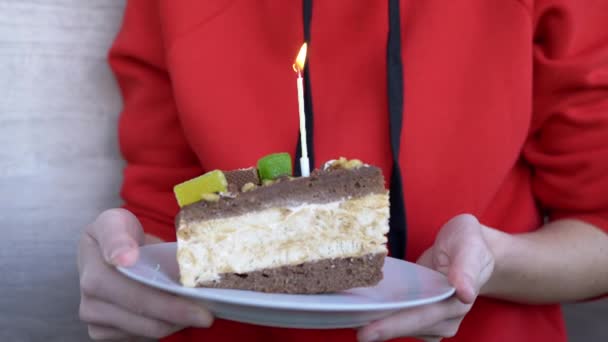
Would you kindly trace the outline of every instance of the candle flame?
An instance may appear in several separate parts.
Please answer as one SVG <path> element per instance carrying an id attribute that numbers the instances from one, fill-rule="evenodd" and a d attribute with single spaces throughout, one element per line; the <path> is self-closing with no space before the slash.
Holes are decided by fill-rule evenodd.
<path id="1" fill-rule="evenodd" d="M 293 65 L 293 68 L 295 72 L 299 73 L 299 74 L 303 72 L 306 60 L 307 52 L 307 43 L 303 43 L 303 44 L 299 52 Z"/>

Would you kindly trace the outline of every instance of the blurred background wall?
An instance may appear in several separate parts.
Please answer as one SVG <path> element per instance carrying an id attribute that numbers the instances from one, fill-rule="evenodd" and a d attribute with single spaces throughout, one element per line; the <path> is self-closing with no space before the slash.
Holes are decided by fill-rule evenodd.
<path id="1" fill-rule="evenodd" d="M 122 165 L 116 142 L 116 122 L 121 106 L 116 85 L 106 63 L 107 50 L 118 28 L 124 4 L 124 0 L 0 0 L 0 341 L 88 341 L 86 329 L 78 320 L 78 282 L 75 260 L 76 242 L 82 228 L 102 210 L 119 204 L 118 192 Z M 571 341 L 608 341 L 608 301 L 564 306 Z"/>
<path id="2" fill-rule="evenodd" d="M 102 210 L 119 204 L 118 189 L 121 178 L 121 162 L 116 143 L 116 122 L 121 106 L 121 100 L 113 77 L 106 63 L 107 50 L 118 28 L 124 5 L 123 0 L 0 0 L 0 341 L 88 341 L 86 328 L 77 319 L 79 295 L 75 256 L 77 239 L 83 227 Z"/>

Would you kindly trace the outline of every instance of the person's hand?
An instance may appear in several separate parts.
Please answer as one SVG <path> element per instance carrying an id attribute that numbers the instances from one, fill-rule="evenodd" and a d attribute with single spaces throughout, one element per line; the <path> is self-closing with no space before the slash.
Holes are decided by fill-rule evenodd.
<path id="1" fill-rule="evenodd" d="M 476 218 L 470 215 L 459 215 L 444 225 L 436 238 L 434 245 L 423 253 L 417 263 L 447 275 L 449 281 L 456 289 L 455 296 L 447 300 L 434 304 L 402 310 L 384 319 L 374 322 L 359 330 L 358 337 L 360 341 L 382 341 L 398 337 L 416 337 L 426 341 L 439 341 L 445 337 L 451 337 L 455 335 L 461 322 L 472 306 L 482 286 L 489 280 L 494 268 L 494 257 L 482 235 L 483 227 Z"/>
<path id="2" fill-rule="evenodd" d="M 213 321 L 212 315 L 202 307 L 184 299 L 150 288 L 126 278 L 115 269 L 114 265 L 127 266 L 132 265 L 139 256 L 139 246 L 144 242 L 144 235 L 141 226 L 135 216 L 123 209 L 112 209 L 103 213 L 91 224 L 87 226 L 79 242 L 78 259 L 78 266 L 80 277 L 81 298 L 79 312 L 80 319 L 88 324 L 88 333 L 93 340 L 121 340 L 137 337 L 159 338 L 164 337 L 186 326 L 209 327 Z"/>

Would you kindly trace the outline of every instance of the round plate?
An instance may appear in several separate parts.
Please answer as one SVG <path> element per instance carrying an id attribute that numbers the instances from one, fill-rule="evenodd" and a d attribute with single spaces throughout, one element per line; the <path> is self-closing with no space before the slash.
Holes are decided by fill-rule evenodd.
<path id="1" fill-rule="evenodd" d="M 455 291 L 442 274 L 413 263 L 387 257 L 383 268 L 384 278 L 377 286 L 365 288 L 358 288 L 332 294 L 306 295 L 274 294 L 236 290 L 183 287 L 179 282 L 179 271 L 176 259 L 177 243 L 161 243 L 142 247 L 139 260 L 135 265 L 125 268 L 119 266 L 118 270 L 130 278 L 155 288 L 200 301 L 219 318 L 253 324 L 277 327 L 323 329 L 358 327 L 387 316 L 398 310 L 438 302 L 451 296 Z"/>

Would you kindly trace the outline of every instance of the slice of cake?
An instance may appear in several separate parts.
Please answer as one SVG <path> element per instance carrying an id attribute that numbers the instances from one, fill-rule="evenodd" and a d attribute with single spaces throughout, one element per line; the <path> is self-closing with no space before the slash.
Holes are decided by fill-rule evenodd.
<path id="1" fill-rule="evenodd" d="M 389 199 L 380 168 L 363 164 L 359 161 L 342 159 L 327 163 L 323 169 L 313 171 L 310 177 L 291 178 L 291 157 L 272 155 L 258 163 L 258 167 L 227 172 L 215 171 L 188 182 L 199 185 L 186 190 L 203 189 L 199 202 L 191 203 L 196 190 L 188 192 L 189 200 L 179 202 L 183 206 L 176 220 L 178 248 L 177 255 L 182 285 L 189 287 L 204 287 L 227 288 L 282 293 L 322 293 L 375 285 L 382 279 L 382 268 L 387 251 L 385 235 L 388 231 Z M 176 187 L 178 201 L 187 187 L 187 182 Z M 206 187 L 199 186 L 206 181 Z"/>

